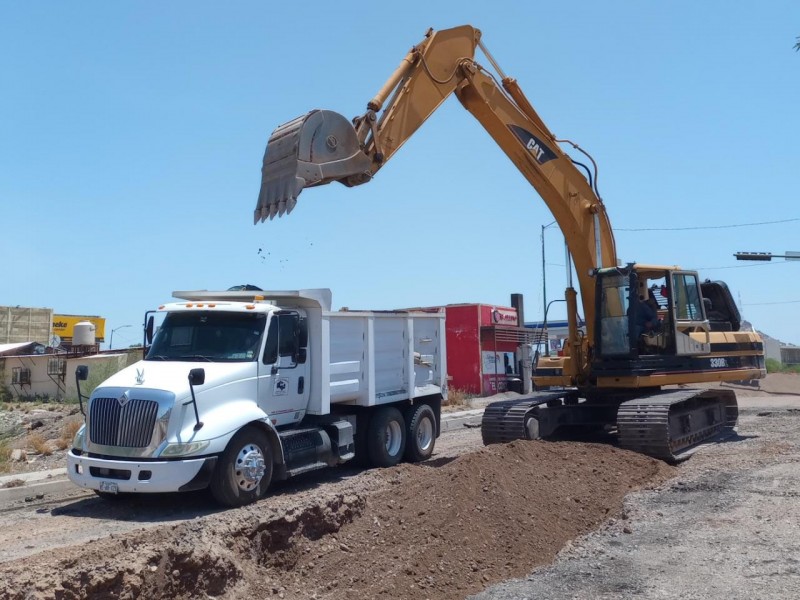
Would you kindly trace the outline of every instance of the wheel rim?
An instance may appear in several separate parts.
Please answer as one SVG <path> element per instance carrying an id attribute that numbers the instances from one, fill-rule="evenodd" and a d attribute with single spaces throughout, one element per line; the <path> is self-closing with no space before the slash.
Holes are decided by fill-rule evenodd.
<path id="1" fill-rule="evenodd" d="M 387 452 L 390 456 L 396 456 L 400 451 L 402 444 L 402 434 L 403 436 L 402 428 L 399 422 L 394 420 L 387 424 L 385 432 L 385 445 Z"/>
<path id="2" fill-rule="evenodd" d="M 430 418 L 425 417 L 418 423 L 416 435 L 417 447 L 422 451 L 427 451 L 430 447 L 433 441 L 433 424 Z"/>
<path id="3" fill-rule="evenodd" d="M 255 444 L 250 443 L 241 448 L 237 455 L 234 473 L 237 485 L 239 489 L 246 492 L 250 492 L 258 486 L 266 471 L 266 466 L 263 454 L 260 448 Z"/>

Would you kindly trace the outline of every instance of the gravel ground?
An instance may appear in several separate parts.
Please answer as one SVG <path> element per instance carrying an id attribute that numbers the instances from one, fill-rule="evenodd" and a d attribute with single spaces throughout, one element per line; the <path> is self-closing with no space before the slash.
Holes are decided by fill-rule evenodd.
<path id="1" fill-rule="evenodd" d="M 495 585 L 472 598 L 483 600 L 512 600 L 540 598 L 573 600 L 633 598 L 652 599 L 800 599 L 800 513 L 797 509 L 800 492 L 800 397 L 787 397 L 738 398 L 742 412 L 737 436 L 724 443 L 706 446 L 678 468 L 678 477 L 655 490 L 632 493 L 626 498 L 624 512 L 594 533 L 563 548 L 554 565 L 533 572 L 528 578 Z"/>
<path id="2" fill-rule="evenodd" d="M 0 598 L 233 598 L 246 597 L 309 598 L 359 597 L 424 598 L 531 598 L 576 599 L 601 598 L 800 598 L 800 563 L 797 510 L 800 413 L 800 377 L 768 377 L 761 389 L 737 388 L 741 413 L 738 435 L 723 443 L 707 445 L 674 470 L 663 465 L 654 472 L 645 458 L 606 446 L 533 442 L 509 444 L 504 451 L 481 451 L 480 432 L 471 428 L 441 436 L 434 459 L 425 465 L 383 470 L 331 469 L 277 484 L 268 498 L 250 507 L 222 512 L 203 494 L 166 495 L 110 504 L 83 490 L 0 507 Z M 30 436 L 30 425 L 57 436 L 60 420 L 40 413 L 6 423 L 21 436 Z M 31 458 L 19 467 L 35 471 L 41 461 Z"/>

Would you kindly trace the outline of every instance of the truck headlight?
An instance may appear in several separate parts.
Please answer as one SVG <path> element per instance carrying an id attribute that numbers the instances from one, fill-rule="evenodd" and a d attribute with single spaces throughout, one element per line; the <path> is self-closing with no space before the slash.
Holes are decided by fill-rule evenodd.
<path id="1" fill-rule="evenodd" d="M 76 433 L 73 439 L 72 446 L 75 449 L 79 450 L 83 450 L 84 446 L 86 426 L 87 425 L 83 424 Z"/>
<path id="2" fill-rule="evenodd" d="M 209 445 L 211 441 L 194 441 L 196 442 L 178 443 L 171 443 L 167 445 L 160 455 L 163 457 L 172 457 L 188 455 L 200 452 L 206 449 Z"/>

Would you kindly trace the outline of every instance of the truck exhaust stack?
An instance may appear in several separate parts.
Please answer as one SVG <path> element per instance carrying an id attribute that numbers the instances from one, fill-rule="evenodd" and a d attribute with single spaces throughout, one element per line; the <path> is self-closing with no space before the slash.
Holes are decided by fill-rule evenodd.
<path id="1" fill-rule="evenodd" d="M 333 111 L 316 109 L 276 128 L 269 139 L 262 165 L 262 182 L 254 217 L 254 224 L 292 211 L 302 190 L 306 187 L 326 184 L 336 180 L 345 183 L 348 177 L 369 172 L 371 161 L 362 151 L 354 128 L 348 119 Z"/>

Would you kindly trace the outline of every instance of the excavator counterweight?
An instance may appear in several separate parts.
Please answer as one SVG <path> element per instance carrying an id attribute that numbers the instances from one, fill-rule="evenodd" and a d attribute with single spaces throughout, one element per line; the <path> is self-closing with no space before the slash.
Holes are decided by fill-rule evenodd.
<path id="1" fill-rule="evenodd" d="M 263 161 L 261 186 L 254 217 L 255 223 L 290 213 L 296 204 L 298 196 L 304 188 L 339 180 L 368 171 L 371 161 L 360 149 L 355 130 L 349 120 L 336 112 L 317 109 L 277 127 L 269 139 Z"/>

